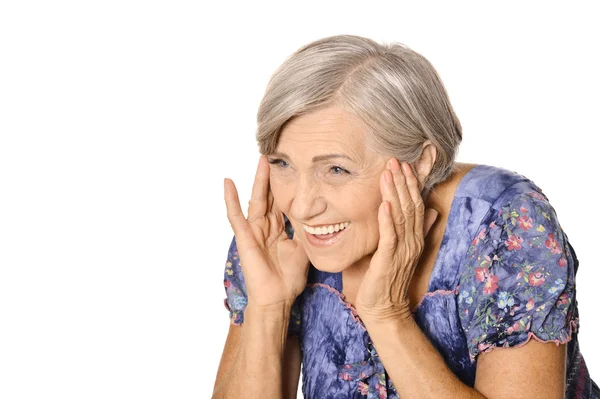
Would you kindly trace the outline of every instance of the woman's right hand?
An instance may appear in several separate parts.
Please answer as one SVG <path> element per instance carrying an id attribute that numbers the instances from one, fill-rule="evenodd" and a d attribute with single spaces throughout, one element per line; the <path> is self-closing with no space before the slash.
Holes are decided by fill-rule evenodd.
<path id="1" fill-rule="evenodd" d="M 298 295 L 304 290 L 307 279 L 309 259 L 295 234 L 293 239 L 289 239 L 285 230 L 285 224 L 282 212 L 275 206 L 269 182 L 270 168 L 265 156 L 260 156 L 248 210 L 248 218 L 244 217 L 240 204 L 237 190 L 232 180 L 225 178 L 224 183 L 224 193 L 228 219 L 233 229 L 245 281 L 249 304 L 256 308 L 266 308 L 291 305 Z"/>

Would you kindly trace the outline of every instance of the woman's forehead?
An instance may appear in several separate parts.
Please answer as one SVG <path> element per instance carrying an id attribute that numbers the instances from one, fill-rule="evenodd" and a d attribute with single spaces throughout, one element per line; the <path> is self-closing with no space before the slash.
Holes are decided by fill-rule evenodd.
<path id="1" fill-rule="evenodd" d="M 317 111 L 299 116 L 293 119 L 282 129 L 277 145 L 277 151 L 286 153 L 302 151 L 319 152 L 326 150 L 330 152 L 342 152 L 349 156 L 362 156 L 366 148 L 365 137 L 366 126 L 357 117 L 337 108 Z"/>
<path id="2" fill-rule="evenodd" d="M 366 148 L 363 137 L 349 132 L 337 131 L 312 131 L 306 132 L 288 131 L 279 138 L 276 152 L 286 154 L 292 157 L 308 157 L 312 158 L 332 154 L 342 154 L 356 162 L 360 162 L 365 156 Z"/>
<path id="3" fill-rule="evenodd" d="M 298 133 L 307 132 L 320 132 L 325 133 L 336 132 L 349 133 L 362 130 L 366 127 L 362 121 L 356 116 L 337 106 L 331 106 L 326 108 L 321 109 L 308 113 L 296 116 L 287 122 L 282 131 L 283 132 L 289 131 Z"/>

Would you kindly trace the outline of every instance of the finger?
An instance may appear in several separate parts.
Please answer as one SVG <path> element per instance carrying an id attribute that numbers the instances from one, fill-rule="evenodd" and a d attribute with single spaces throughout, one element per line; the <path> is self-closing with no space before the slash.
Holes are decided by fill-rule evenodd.
<path id="1" fill-rule="evenodd" d="M 423 229 L 423 222 L 425 207 L 419 186 L 419 182 L 408 163 L 402 163 L 402 171 L 405 178 L 406 185 L 408 194 L 410 195 L 410 199 L 413 205 L 414 223 L 413 229 L 414 234 L 422 234 L 426 237 L 426 234 Z"/>
<path id="2" fill-rule="evenodd" d="M 378 257 L 382 256 L 381 262 L 377 262 L 376 267 L 390 266 L 398 244 L 398 238 L 396 234 L 396 229 L 392 214 L 391 204 L 387 201 L 382 201 L 378 211 L 379 237 L 378 250 L 377 248 Z"/>
<path id="3" fill-rule="evenodd" d="M 404 226 L 404 220 L 399 199 L 398 194 L 393 181 L 392 171 L 386 168 L 381 175 L 380 183 L 380 187 L 382 195 L 382 200 L 389 202 L 391 210 L 391 217 L 395 227 L 397 236 L 403 236 Z"/>
<path id="4" fill-rule="evenodd" d="M 248 220 L 251 221 L 266 215 L 268 204 L 269 182 L 269 165 L 264 155 L 260 155 L 252 191 L 251 198 L 249 202 L 248 215 Z"/>
<path id="5" fill-rule="evenodd" d="M 239 250 L 243 251 L 257 246 L 257 244 L 249 224 L 244 215 L 240 206 L 238 193 L 234 183 L 231 179 L 226 178 L 224 181 L 224 194 L 227 211 L 227 216 L 236 238 L 236 242 Z"/>
<path id="6" fill-rule="evenodd" d="M 400 203 L 400 209 L 405 220 L 405 235 L 414 235 L 414 230 L 415 218 L 414 213 L 415 209 L 413 201 L 410 195 L 405 176 L 401 169 L 401 165 L 396 158 L 392 158 L 389 163 L 394 179 L 395 186 Z"/>

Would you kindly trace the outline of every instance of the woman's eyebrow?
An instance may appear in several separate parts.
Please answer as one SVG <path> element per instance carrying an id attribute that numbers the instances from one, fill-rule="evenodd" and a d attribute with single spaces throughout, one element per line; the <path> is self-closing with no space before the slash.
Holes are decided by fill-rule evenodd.
<path id="1" fill-rule="evenodd" d="M 312 158 L 312 162 L 317 162 L 326 160 L 334 158 L 342 158 L 347 159 L 353 162 L 355 162 L 353 159 L 341 153 L 332 153 L 334 154 L 317 155 Z M 289 159 L 290 157 L 283 153 L 279 152 L 275 152 L 271 154 L 276 157 L 285 158 Z"/>

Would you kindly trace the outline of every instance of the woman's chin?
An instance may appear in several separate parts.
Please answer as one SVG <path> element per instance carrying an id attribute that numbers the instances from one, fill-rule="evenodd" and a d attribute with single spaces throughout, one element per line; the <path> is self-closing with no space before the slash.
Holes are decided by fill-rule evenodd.
<path id="1" fill-rule="evenodd" d="M 310 259 L 310 262 L 314 268 L 320 271 L 324 272 L 333 273 L 337 273 L 342 271 L 349 266 L 344 262 L 336 261 L 331 261 L 320 259 Z"/>

